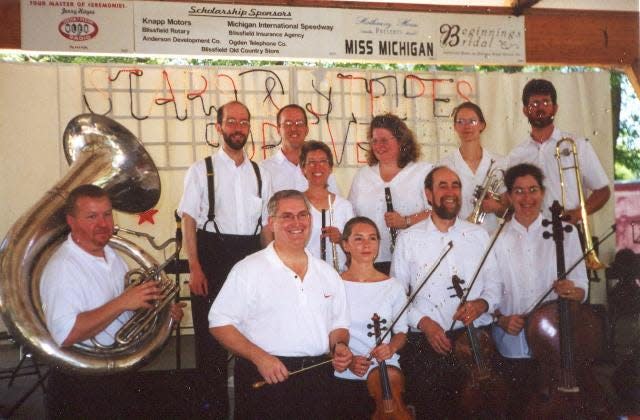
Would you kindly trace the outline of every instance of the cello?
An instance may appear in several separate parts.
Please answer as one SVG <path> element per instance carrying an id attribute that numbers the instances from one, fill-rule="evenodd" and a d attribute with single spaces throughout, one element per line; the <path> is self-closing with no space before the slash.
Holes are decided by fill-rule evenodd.
<path id="1" fill-rule="evenodd" d="M 559 296 L 558 300 L 546 302 L 528 316 L 525 331 L 527 341 L 535 359 L 540 362 L 543 382 L 540 392 L 535 393 L 530 401 L 525 413 L 526 418 L 600 418 L 610 416 L 611 411 L 602 397 L 603 394 L 588 369 L 600 350 L 602 339 L 602 322 L 589 306 Z M 552 225 L 552 233 L 544 232 L 545 239 L 552 237 L 555 243 L 557 268 L 557 277 L 565 276 L 564 241 L 564 232 L 571 232 L 572 226 L 563 224 L 562 207 L 555 200 L 551 208 L 552 221 L 544 220 L 543 226 Z"/>
<path id="2" fill-rule="evenodd" d="M 478 330 L 472 322 L 465 327 L 465 334 L 460 334 L 454 341 L 453 350 L 456 361 L 462 365 L 467 375 L 460 390 L 460 404 L 466 415 L 475 418 L 480 417 L 503 418 L 507 411 L 508 395 L 508 387 L 502 378 L 494 372 L 491 367 L 496 356 L 496 349 L 491 337 L 486 331 Z M 456 295 L 461 301 L 464 297 L 464 292 L 461 285 L 464 281 L 456 275 L 452 275 L 452 285 Z"/>
<path id="3" fill-rule="evenodd" d="M 388 367 L 383 359 L 376 368 L 372 369 L 367 378 L 367 387 L 369 394 L 376 402 L 376 407 L 371 420 L 411 420 L 413 417 L 404 403 L 402 396 L 405 384 L 402 372 L 396 367 Z M 367 326 L 374 329 L 374 333 L 369 332 L 368 336 L 375 336 L 376 342 L 376 346 L 382 344 L 381 327 L 381 323 L 385 323 L 387 320 L 381 320 L 376 312 L 371 319 L 373 323 Z"/>

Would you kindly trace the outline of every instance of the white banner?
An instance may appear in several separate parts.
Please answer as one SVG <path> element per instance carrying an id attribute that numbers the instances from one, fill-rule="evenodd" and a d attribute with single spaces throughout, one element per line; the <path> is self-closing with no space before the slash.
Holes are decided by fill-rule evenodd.
<path id="1" fill-rule="evenodd" d="M 359 10 L 349 9 L 272 6 L 252 6 L 225 4 L 162 2 L 144 1 L 102 0 L 21 0 L 22 48 L 28 50 L 96 53 L 131 53 L 212 56 L 230 58 L 288 60 L 321 59 L 405 63 L 519 64 L 525 63 L 524 22 L 523 17 Z"/>
<path id="2" fill-rule="evenodd" d="M 161 8 L 154 2 L 136 1 L 135 6 L 135 52 L 153 54 L 208 55 L 257 59 L 322 59 L 397 62 L 438 62 L 517 64 L 525 63 L 524 19 L 510 16 L 486 16 L 455 14 L 441 14 L 275 6 L 250 6 L 223 4 L 163 2 Z"/>
<path id="3" fill-rule="evenodd" d="M 26 50 L 97 53 L 134 53 L 133 30 L 133 3 L 129 1 L 89 0 L 84 1 L 72 0 L 57 1 L 49 0 L 21 0 L 21 48 Z"/>

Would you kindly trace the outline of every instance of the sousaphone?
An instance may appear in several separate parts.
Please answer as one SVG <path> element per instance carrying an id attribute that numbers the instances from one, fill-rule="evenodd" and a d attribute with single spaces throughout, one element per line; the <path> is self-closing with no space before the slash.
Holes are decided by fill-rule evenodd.
<path id="1" fill-rule="evenodd" d="M 138 139 L 126 128 L 108 117 L 94 114 L 83 114 L 71 119 L 63 134 L 64 153 L 71 167 L 68 173 L 15 223 L 0 245 L 0 312 L 11 334 L 42 360 L 69 370 L 82 373 L 97 374 L 127 370 L 137 366 L 153 357 L 161 348 L 171 333 L 172 323 L 168 306 L 158 314 L 150 329 L 130 345 L 111 348 L 92 348 L 84 345 L 62 348 L 57 345 L 46 328 L 39 294 L 40 276 L 51 255 L 69 233 L 62 206 L 72 189 L 81 184 L 96 184 L 108 192 L 115 210 L 130 213 L 139 213 L 154 207 L 160 198 L 160 178 L 155 164 Z M 115 235 L 110 241 L 110 245 L 140 265 L 141 269 L 153 271 L 159 264 L 136 244 Z"/>

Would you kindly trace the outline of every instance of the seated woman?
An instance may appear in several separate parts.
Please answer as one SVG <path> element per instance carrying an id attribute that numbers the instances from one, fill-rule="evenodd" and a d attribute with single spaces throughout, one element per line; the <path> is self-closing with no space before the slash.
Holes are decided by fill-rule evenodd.
<path id="1" fill-rule="evenodd" d="M 380 236 L 376 223 L 365 217 L 355 217 L 347 222 L 344 228 L 342 245 L 347 256 L 347 270 L 341 274 L 344 282 L 351 319 L 350 330 L 350 347 L 354 357 L 349 369 L 341 373 L 335 371 L 336 381 L 336 418 L 362 419 L 370 417 L 375 405 L 368 395 L 366 380 L 370 372 L 378 365 L 378 361 L 385 360 L 387 365 L 399 368 L 399 357 L 397 353 L 405 344 L 408 327 L 406 313 L 401 314 L 390 335 L 386 337 L 383 344 L 376 346 L 375 337 L 368 334 L 373 330 L 368 327 L 375 312 L 386 322 L 383 326 L 391 326 L 400 311 L 406 304 L 406 297 L 402 285 L 394 279 L 376 269 L 373 264 L 379 251 Z M 370 354 L 373 360 L 367 359 Z"/>
<path id="2" fill-rule="evenodd" d="M 300 158 L 301 169 L 308 182 L 309 186 L 304 195 L 310 203 L 310 212 L 312 217 L 311 232 L 307 248 L 315 257 L 322 259 L 336 268 L 340 272 L 344 270 L 346 258 L 340 246 L 341 232 L 346 222 L 354 216 L 354 212 L 351 203 L 345 199 L 328 191 L 328 180 L 333 168 L 333 156 L 328 146 L 324 143 L 317 141 L 306 141 L 302 147 Z M 322 210 L 325 210 L 325 224 L 322 223 Z M 324 240 L 325 246 L 324 254 L 322 250 L 322 244 Z"/>

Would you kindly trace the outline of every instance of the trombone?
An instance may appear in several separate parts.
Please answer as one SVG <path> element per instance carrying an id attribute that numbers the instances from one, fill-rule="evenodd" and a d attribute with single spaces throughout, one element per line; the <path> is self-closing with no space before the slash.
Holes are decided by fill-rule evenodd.
<path id="1" fill-rule="evenodd" d="M 577 156 L 577 148 L 576 143 L 572 138 L 566 137 L 562 137 L 556 144 L 555 155 L 558 167 L 562 197 L 562 205 L 566 210 L 566 184 L 564 175 L 564 171 L 573 169 L 576 182 L 582 221 L 582 228 L 578 230 L 582 236 L 582 240 L 585 256 L 585 264 L 589 270 L 597 270 L 607 267 L 599 259 L 594 249 L 593 242 L 588 222 L 588 217 L 580 169 Z M 573 164 L 568 166 L 562 166 L 561 157 L 571 155 L 573 158 Z M 562 145 L 566 143 L 570 146 L 561 150 Z"/>

